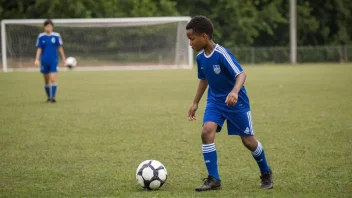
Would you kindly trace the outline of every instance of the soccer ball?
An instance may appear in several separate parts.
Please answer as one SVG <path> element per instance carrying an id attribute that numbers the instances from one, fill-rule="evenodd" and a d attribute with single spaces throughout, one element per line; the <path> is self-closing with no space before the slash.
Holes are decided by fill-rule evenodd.
<path id="1" fill-rule="evenodd" d="M 136 173 L 136 178 L 139 185 L 144 188 L 150 190 L 156 190 L 158 189 L 166 182 L 167 178 L 167 171 L 163 164 L 156 160 L 146 160 L 141 163 L 138 167 Z"/>
<path id="2" fill-rule="evenodd" d="M 77 60 L 73 57 L 68 57 L 66 60 L 66 64 L 68 68 L 72 68 L 76 66 L 77 64 Z"/>

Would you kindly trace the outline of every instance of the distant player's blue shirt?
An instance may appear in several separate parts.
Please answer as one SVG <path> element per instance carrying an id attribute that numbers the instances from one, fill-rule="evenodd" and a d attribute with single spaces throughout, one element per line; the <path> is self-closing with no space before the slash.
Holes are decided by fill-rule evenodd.
<path id="1" fill-rule="evenodd" d="M 45 33 L 43 33 L 39 34 L 38 37 L 36 45 L 37 48 L 41 48 L 42 49 L 41 58 L 41 62 L 45 64 L 58 63 L 58 52 L 57 48 L 63 44 L 62 41 L 60 34 L 55 32 L 53 32 L 49 35 Z"/>
<path id="2" fill-rule="evenodd" d="M 230 107 L 226 105 L 225 101 L 228 94 L 231 92 L 235 85 L 237 76 L 244 71 L 233 55 L 225 48 L 217 44 L 212 53 L 208 56 L 205 55 L 204 51 L 202 51 L 197 55 L 198 75 L 198 79 L 206 79 L 209 85 L 208 92 L 208 103 L 212 103 L 219 107 L 219 109 L 228 112 L 248 112 L 250 109 L 249 99 L 247 95 L 244 85 L 241 89 L 238 94 L 238 100 L 236 105 Z"/>

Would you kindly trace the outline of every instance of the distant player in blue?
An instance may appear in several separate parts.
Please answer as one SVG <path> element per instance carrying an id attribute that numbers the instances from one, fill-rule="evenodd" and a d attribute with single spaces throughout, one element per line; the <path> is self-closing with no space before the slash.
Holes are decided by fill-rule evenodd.
<path id="1" fill-rule="evenodd" d="M 65 56 L 64 51 L 62 45 L 62 40 L 60 34 L 53 31 L 54 23 L 50 20 L 46 20 L 44 23 L 44 33 L 40 33 L 37 39 L 36 45 L 37 49 L 35 61 L 35 66 L 41 66 L 41 70 L 40 70 L 44 77 L 45 84 L 44 88 L 47 96 L 47 102 L 51 102 L 55 103 L 56 101 L 57 82 L 58 62 L 59 64 L 58 56 L 58 52 L 59 52 L 64 63 L 65 63 Z"/>
<path id="2" fill-rule="evenodd" d="M 212 39 L 213 33 L 213 25 L 209 19 L 203 16 L 196 16 L 186 25 L 187 36 L 193 49 L 199 52 L 197 58 L 199 85 L 192 105 L 189 110 L 188 115 L 189 120 L 196 120 L 195 114 L 198 107 L 198 104 L 208 86 L 208 98 L 203 120 L 203 128 L 201 136 L 203 145 L 202 148 L 204 159 L 208 172 L 208 178 L 205 179 L 203 185 L 196 188 L 195 191 L 204 191 L 221 189 L 221 180 L 218 172 L 217 155 L 216 149 L 214 141 L 216 132 L 220 132 L 225 120 L 227 121 L 228 131 L 228 135 L 239 135 L 245 147 L 250 150 L 259 167 L 261 174 L 261 189 L 269 189 L 273 188 L 272 171 L 268 165 L 262 145 L 254 136 L 249 99 L 247 95 L 246 90 L 243 86 L 246 78 L 246 74 L 235 58 L 226 48 L 214 43 Z"/>

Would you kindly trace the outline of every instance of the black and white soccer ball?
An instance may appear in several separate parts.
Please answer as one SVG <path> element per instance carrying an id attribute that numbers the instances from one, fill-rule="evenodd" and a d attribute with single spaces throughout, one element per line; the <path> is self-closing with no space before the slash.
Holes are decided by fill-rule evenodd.
<path id="1" fill-rule="evenodd" d="M 67 67 L 71 69 L 75 67 L 77 65 L 77 61 L 76 58 L 72 57 L 68 57 L 66 60 L 66 62 L 65 62 Z"/>
<path id="2" fill-rule="evenodd" d="M 139 185 L 144 188 L 150 190 L 156 190 L 160 188 L 166 182 L 167 178 L 167 171 L 164 165 L 158 161 L 156 160 L 146 160 L 141 163 L 138 167 L 136 173 L 136 178 Z"/>

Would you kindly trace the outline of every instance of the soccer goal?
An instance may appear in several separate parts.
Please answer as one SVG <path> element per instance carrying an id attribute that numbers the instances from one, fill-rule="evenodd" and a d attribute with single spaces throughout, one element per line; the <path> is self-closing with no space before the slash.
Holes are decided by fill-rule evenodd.
<path id="1" fill-rule="evenodd" d="M 193 52 L 188 43 L 185 27 L 191 17 L 147 17 L 145 18 L 112 18 L 90 19 L 53 19 L 54 25 L 54 31 L 60 33 L 63 40 L 66 57 L 72 56 L 76 58 L 78 63 L 76 70 L 114 70 L 125 69 L 129 70 L 156 69 L 191 69 L 193 66 Z M 30 20 L 3 20 L 1 23 L 1 33 L 2 71 L 31 70 L 39 70 L 34 65 L 34 61 L 36 49 L 35 44 L 39 33 L 43 32 L 43 23 L 45 19 L 32 19 Z"/>

